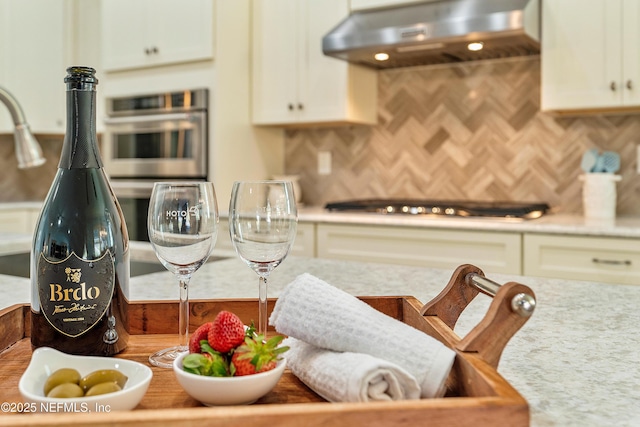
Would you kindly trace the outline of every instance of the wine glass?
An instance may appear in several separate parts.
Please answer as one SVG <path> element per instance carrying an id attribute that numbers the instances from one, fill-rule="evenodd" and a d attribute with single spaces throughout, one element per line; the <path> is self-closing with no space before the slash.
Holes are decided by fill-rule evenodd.
<path id="1" fill-rule="evenodd" d="M 239 181 L 234 183 L 231 196 L 229 211 L 229 227 L 231 239 L 234 247 L 241 259 L 259 275 L 259 312 L 258 333 L 266 338 L 267 322 L 267 279 L 272 270 L 276 268 L 285 258 L 288 254 L 295 238 L 297 226 L 297 210 L 292 183 L 288 181 Z"/>
<path id="2" fill-rule="evenodd" d="M 148 225 L 149 238 L 156 255 L 165 268 L 177 276 L 180 288 L 179 323 L 179 345 L 158 351 L 149 357 L 150 364 L 160 367 L 171 368 L 174 359 L 182 352 L 188 351 L 189 306 L 188 295 L 188 286 L 192 274 L 207 261 L 213 249 L 217 236 L 219 218 L 215 192 L 213 184 L 209 182 L 156 182 L 153 188 L 149 204 Z"/>

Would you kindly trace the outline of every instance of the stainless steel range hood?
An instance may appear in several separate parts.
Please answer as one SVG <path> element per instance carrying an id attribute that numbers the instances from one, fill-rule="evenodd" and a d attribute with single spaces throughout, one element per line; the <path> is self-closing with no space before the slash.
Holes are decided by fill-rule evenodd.
<path id="1" fill-rule="evenodd" d="M 353 13 L 325 36 L 322 42 L 323 52 L 327 55 L 379 69 L 489 59 L 538 54 L 540 50 L 540 0 L 441 0 L 387 9 L 360 11 Z M 388 60 L 375 60 L 375 54 L 388 54 Z M 482 49 L 473 51 L 469 47 L 474 41 Z"/>

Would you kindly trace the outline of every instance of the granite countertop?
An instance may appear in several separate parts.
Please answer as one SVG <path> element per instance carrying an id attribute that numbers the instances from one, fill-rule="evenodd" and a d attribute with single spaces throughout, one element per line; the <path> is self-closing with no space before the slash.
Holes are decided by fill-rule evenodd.
<path id="1" fill-rule="evenodd" d="M 637 305 L 640 300 L 640 286 L 618 285 L 501 275 L 489 277 L 500 283 L 515 280 L 530 286 L 537 295 L 538 305 L 532 317 L 508 344 L 503 354 L 498 370 L 529 402 L 532 426 L 593 426 L 610 425 L 623 426 L 640 425 L 640 350 L 636 338 L 640 315 Z M 434 269 L 290 257 L 272 273 L 269 283 L 269 297 L 277 297 L 284 287 L 299 274 L 308 272 L 354 295 L 412 295 L 425 303 L 436 296 L 449 280 L 452 271 Z M 229 298 L 257 298 L 257 276 L 237 258 L 207 263 L 193 275 L 190 288 L 190 299 Z M 133 300 L 156 299 L 177 300 L 178 284 L 168 271 L 132 278 L 130 282 L 130 296 Z M 0 306 L 29 301 L 29 279 L 0 276 Z M 461 337 L 477 324 L 488 308 L 491 299 L 480 294 L 463 314 L 455 330 Z"/>

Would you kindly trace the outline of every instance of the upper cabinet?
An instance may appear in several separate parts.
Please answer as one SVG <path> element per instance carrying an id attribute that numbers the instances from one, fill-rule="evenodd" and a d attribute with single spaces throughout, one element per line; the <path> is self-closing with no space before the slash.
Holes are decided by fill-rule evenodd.
<path id="1" fill-rule="evenodd" d="M 542 37 L 542 110 L 573 111 L 593 110 L 598 111 L 636 109 L 640 106 L 640 42 L 640 0 L 547 0 L 543 2 Z"/>
<path id="2" fill-rule="evenodd" d="M 31 130 L 35 133 L 44 134 L 63 134 L 65 129 L 66 104 L 64 79 L 66 66 L 72 65 L 71 29 L 72 5 L 69 0 L 0 0 L 0 84 L 12 94 L 21 106 Z M 7 110 L 2 106 L 0 110 L 0 133 L 13 133 L 13 123 Z"/>
<path id="3" fill-rule="evenodd" d="M 214 56 L 214 9 L 213 0 L 102 0 L 101 5 L 102 29 L 102 66 L 107 71 L 114 71 L 210 59 Z"/>
<path id="4" fill-rule="evenodd" d="M 264 125 L 343 124 L 350 123 L 375 124 L 377 113 L 377 76 L 376 71 L 325 56 L 322 51 L 322 37 L 349 14 L 348 0 L 253 0 L 253 124 Z"/>

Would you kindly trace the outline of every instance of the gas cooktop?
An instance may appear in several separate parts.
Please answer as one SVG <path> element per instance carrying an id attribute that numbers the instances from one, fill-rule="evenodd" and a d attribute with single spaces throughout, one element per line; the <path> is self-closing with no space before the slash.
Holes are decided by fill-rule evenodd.
<path id="1" fill-rule="evenodd" d="M 330 211 L 353 212 L 371 212 L 381 214 L 437 215 L 456 217 L 483 217 L 531 219 L 538 218 L 546 213 L 549 209 L 548 203 L 510 202 L 495 201 L 491 202 L 475 201 L 435 200 L 421 199 L 363 199 L 329 203 L 324 207 Z"/>

